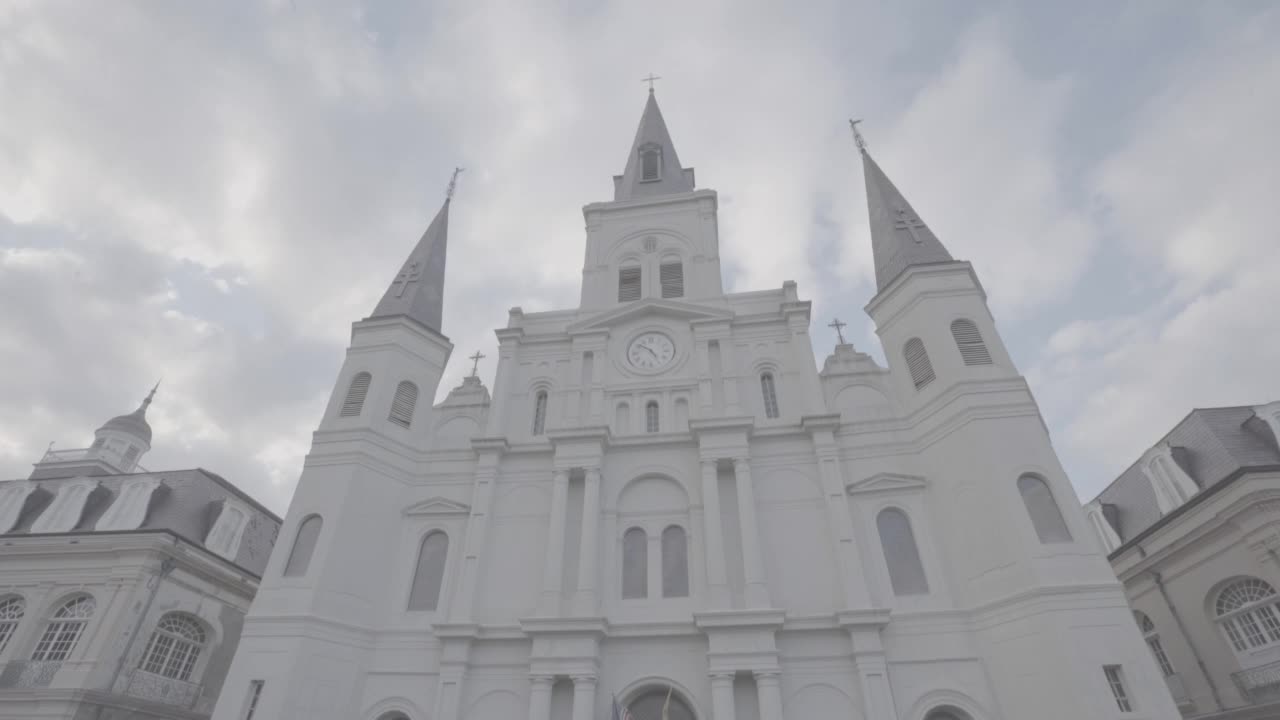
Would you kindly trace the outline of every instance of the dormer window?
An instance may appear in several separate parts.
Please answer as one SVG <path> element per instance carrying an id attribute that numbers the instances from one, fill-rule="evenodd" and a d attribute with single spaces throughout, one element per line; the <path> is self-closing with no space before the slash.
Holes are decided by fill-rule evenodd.
<path id="1" fill-rule="evenodd" d="M 641 172 L 640 182 L 655 182 L 661 179 L 662 150 L 661 146 L 654 144 L 646 144 L 639 149 Z"/>

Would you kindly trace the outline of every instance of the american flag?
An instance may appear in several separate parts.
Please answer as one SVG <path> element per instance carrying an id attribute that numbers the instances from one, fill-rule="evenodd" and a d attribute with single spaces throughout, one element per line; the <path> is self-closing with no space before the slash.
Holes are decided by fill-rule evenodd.
<path id="1" fill-rule="evenodd" d="M 612 713 L 612 720 L 635 720 L 629 710 L 621 705 L 615 695 L 613 696 Z"/>

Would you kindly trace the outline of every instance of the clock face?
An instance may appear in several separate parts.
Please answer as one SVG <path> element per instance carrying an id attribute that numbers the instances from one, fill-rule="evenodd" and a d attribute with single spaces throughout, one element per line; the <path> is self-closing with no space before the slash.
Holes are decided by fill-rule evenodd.
<path id="1" fill-rule="evenodd" d="M 675 348 L 670 338 L 660 332 L 647 332 L 634 339 L 627 350 L 627 358 L 632 366 L 641 370 L 656 370 L 667 366 L 674 360 Z"/>

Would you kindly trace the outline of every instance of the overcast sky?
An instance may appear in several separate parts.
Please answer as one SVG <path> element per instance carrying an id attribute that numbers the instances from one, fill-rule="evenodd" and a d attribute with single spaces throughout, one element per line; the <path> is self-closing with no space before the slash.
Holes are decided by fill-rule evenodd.
<path id="1" fill-rule="evenodd" d="M 283 513 L 343 355 L 351 322 L 367 315 L 438 207 L 453 166 L 467 167 L 452 213 L 444 330 L 457 346 L 440 394 L 458 383 L 475 349 L 488 353 L 480 374 L 491 385 L 496 329 L 514 304 L 530 312 L 576 305 L 583 249 L 582 204 L 611 198 L 611 176 L 622 171 L 644 100 L 643 75 L 659 73 L 658 96 L 681 158 L 721 199 L 721 256 L 729 290 L 775 288 L 791 278 L 814 304 L 814 339 L 820 362 L 835 342 L 824 324 L 839 315 L 857 347 L 884 358 L 863 307 L 874 291 L 861 171 L 845 120 L 857 115 L 879 162 L 955 256 L 973 261 L 1016 362 L 1028 376 L 1078 493 L 1088 500 L 1192 408 L 1280 400 L 1280 132 L 1280 6 L 1263 2 L 893 3 L 891 8 L 846 0 L 446 1 L 111 2 L 0 0 L 0 478 L 24 477 L 47 446 L 85 447 L 103 420 L 133 409 L 160 375 L 165 380 L 149 415 L 156 437 L 144 464 L 154 469 L 205 466 Z"/>

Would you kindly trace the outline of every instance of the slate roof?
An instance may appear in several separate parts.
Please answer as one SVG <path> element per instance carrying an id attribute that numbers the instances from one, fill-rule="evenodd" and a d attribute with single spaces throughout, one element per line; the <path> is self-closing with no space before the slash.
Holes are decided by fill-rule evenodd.
<path id="1" fill-rule="evenodd" d="M 655 94 L 650 90 L 623 175 L 615 177 L 615 201 L 623 201 L 631 199 L 692 192 L 694 188 L 694 177 L 692 169 L 686 169 L 681 166 L 668 130 L 656 100 Z M 645 181 L 641 180 L 640 147 L 652 144 L 661 148 L 660 179 Z"/>
<path id="2" fill-rule="evenodd" d="M 162 483 L 152 494 L 147 514 L 138 531 L 169 531 L 197 546 L 204 547 L 204 540 L 218 516 L 220 502 L 229 496 L 249 506 L 250 516 L 234 561 L 240 568 L 261 577 L 281 526 L 281 519 L 218 475 L 199 468 L 179 471 L 93 476 L 100 484 L 87 499 L 81 520 L 70 533 L 93 533 L 95 525 L 117 495 L 123 483 L 128 479 L 149 476 L 159 478 Z M 29 495 L 13 531 L 0 536 L 27 535 L 36 519 L 52 501 L 60 485 L 76 478 L 66 477 L 31 480 L 38 488 Z"/>
<path id="3" fill-rule="evenodd" d="M 1280 465 L 1280 446 L 1266 423 L 1257 417 L 1252 405 L 1193 410 L 1159 441 L 1170 444 L 1175 460 L 1200 488 L 1202 492 L 1237 477 L 1242 470 L 1272 470 Z M 1123 543 L 1127 543 L 1157 523 L 1162 517 L 1150 481 L 1136 461 L 1097 496 L 1104 511 Z"/>
<path id="4" fill-rule="evenodd" d="M 953 258 L 867 151 L 863 148 L 862 154 L 876 277 L 878 291 L 882 290 L 910 266 L 935 263 L 952 262 Z"/>
<path id="5" fill-rule="evenodd" d="M 438 333 L 442 333 L 441 326 L 450 200 L 446 200 L 373 311 L 371 318 L 404 315 Z"/>

